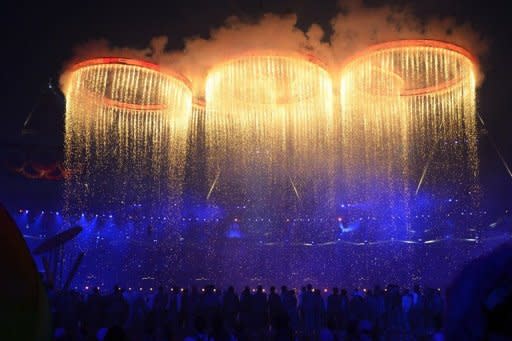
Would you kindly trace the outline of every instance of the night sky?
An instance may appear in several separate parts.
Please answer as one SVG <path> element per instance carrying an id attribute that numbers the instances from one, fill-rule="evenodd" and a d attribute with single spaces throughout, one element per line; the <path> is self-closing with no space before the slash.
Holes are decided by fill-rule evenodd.
<path id="1" fill-rule="evenodd" d="M 139 6 L 132 6 L 125 2 L 107 3 L 95 0 L 79 2 L 3 2 L 0 10 L 4 36 L 4 67 L 1 74 L 4 97 L 4 122 L 0 128 L 0 133 L 11 135 L 19 132 L 38 95 L 46 85 L 49 78 L 58 79 L 63 63 L 71 57 L 73 46 L 92 39 L 105 38 L 114 45 L 136 48 L 145 48 L 153 36 L 168 35 L 168 49 L 182 49 L 184 37 L 197 36 L 207 37 L 210 29 L 221 25 L 228 16 L 235 15 L 248 20 L 254 20 L 264 13 L 297 13 L 299 27 L 305 29 L 313 23 L 319 23 L 329 35 L 329 21 L 337 12 L 337 1 L 291 0 L 268 1 L 260 0 L 222 0 L 214 1 L 198 0 L 176 1 L 142 1 Z M 479 91 L 479 110 L 487 122 L 489 130 L 508 161 L 512 163 L 512 116 L 509 111 L 512 106 L 511 86 L 512 72 L 510 65 L 512 58 L 510 11 L 504 1 L 493 0 L 488 1 L 441 0 L 419 1 L 411 2 L 418 16 L 425 19 L 437 16 L 455 17 L 459 21 L 468 21 L 489 43 L 489 53 L 480 60 L 485 74 L 485 80 Z M 404 1 L 369 1 L 369 5 L 384 4 L 401 5 Z M 482 160 L 485 165 L 486 158 L 496 159 L 494 152 L 489 148 L 490 154 L 483 148 Z"/>

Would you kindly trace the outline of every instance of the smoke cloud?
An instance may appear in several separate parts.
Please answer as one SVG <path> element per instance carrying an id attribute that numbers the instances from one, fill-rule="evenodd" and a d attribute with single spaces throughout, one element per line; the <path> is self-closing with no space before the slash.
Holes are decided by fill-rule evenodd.
<path id="1" fill-rule="evenodd" d="M 365 7 L 361 1 L 353 1 L 347 5 L 339 6 L 340 10 L 331 20 L 332 33 L 329 37 L 318 24 L 313 24 L 304 32 L 297 27 L 297 16 L 293 14 L 287 15 L 265 14 L 256 22 L 249 22 L 236 17 L 228 17 L 222 27 L 211 30 L 209 38 L 193 37 L 185 38 L 184 50 L 166 51 L 167 36 L 156 37 L 151 40 L 148 47 L 140 50 L 123 47 L 113 47 L 107 40 L 95 40 L 74 48 L 74 57 L 66 63 L 61 79 L 61 84 L 65 90 L 68 68 L 76 63 L 90 58 L 112 56 L 141 59 L 159 64 L 164 69 L 171 69 L 179 72 L 191 80 L 195 97 L 199 98 L 204 96 L 204 81 L 210 68 L 234 56 L 256 50 L 270 50 L 278 52 L 292 52 L 313 54 L 323 62 L 334 77 L 340 70 L 341 65 L 352 55 L 374 44 L 401 39 L 432 39 L 441 40 L 459 45 L 467 49 L 477 57 L 486 53 L 487 46 L 478 33 L 473 30 L 469 24 L 457 24 L 453 18 L 437 18 L 426 21 L 417 17 L 410 8 L 372 7 Z"/>

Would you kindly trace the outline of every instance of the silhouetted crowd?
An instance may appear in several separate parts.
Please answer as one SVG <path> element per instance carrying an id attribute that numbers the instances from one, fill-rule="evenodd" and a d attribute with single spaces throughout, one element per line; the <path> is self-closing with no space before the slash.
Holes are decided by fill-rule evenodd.
<path id="1" fill-rule="evenodd" d="M 232 286 L 223 291 L 209 285 L 199 290 L 195 288 L 159 288 L 153 292 L 133 290 L 122 290 L 117 285 L 111 293 L 102 294 L 97 287 L 87 292 L 67 291 L 49 291 L 55 340 L 132 340 L 149 341 L 172 340 L 200 341 L 263 340 L 418 340 L 443 340 L 442 329 L 444 302 L 440 289 L 423 289 L 416 285 L 412 291 L 391 284 L 382 290 L 378 285 L 371 290 L 354 290 L 350 292 L 344 289 L 333 288 L 329 292 L 318 290 L 309 285 L 297 292 L 284 286 L 277 290 L 272 286 L 268 292 L 260 286 L 252 290 L 247 286 L 239 295 Z"/>

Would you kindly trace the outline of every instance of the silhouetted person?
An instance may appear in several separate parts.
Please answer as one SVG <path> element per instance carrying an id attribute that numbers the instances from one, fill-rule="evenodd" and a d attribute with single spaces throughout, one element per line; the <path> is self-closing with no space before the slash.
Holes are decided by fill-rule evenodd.
<path id="1" fill-rule="evenodd" d="M 341 301 L 341 297 L 339 294 L 339 289 L 336 287 L 332 289 L 332 294 L 328 296 L 327 301 L 326 314 L 327 322 L 330 322 L 332 326 L 335 330 L 341 330 L 341 321 L 342 317 L 341 308 L 342 303 Z"/>
<path id="2" fill-rule="evenodd" d="M 235 292 L 234 287 L 230 286 L 223 296 L 222 303 L 222 311 L 224 320 L 228 329 L 232 331 L 236 326 L 237 317 L 239 309 L 240 302 L 238 297 Z"/>
<path id="3" fill-rule="evenodd" d="M 181 297 L 180 296 L 180 288 L 176 287 L 173 287 L 169 295 L 164 295 L 167 300 L 166 308 L 167 312 L 167 328 L 174 333 L 178 328 L 179 323 L 180 301 Z M 158 322 L 158 316 L 154 316 L 157 318 Z"/>
<path id="4" fill-rule="evenodd" d="M 284 296 L 283 305 L 285 311 L 288 316 L 288 322 L 291 329 L 295 332 L 297 332 L 299 327 L 299 316 L 297 304 L 297 298 L 294 290 L 288 290 Z"/>
<path id="5" fill-rule="evenodd" d="M 267 304 L 267 298 L 265 294 L 261 285 L 259 285 L 255 294 L 251 298 L 251 316 L 252 328 L 253 332 L 259 339 L 263 339 L 266 333 L 268 325 Z"/>
<path id="6" fill-rule="evenodd" d="M 327 322 L 326 327 L 321 329 L 320 333 L 319 334 L 319 340 L 322 341 L 334 341 L 337 339 L 336 334 L 336 328 L 334 319 L 328 319 Z"/>
<path id="7" fill-rule="evenodd" d="M 120 288 L 116 285 L 113 290 L 112 294 L 108 296 L 105 302 L 106 306 L 105 312 L 106 316 L 106 326 L 109 328 L 115 326 L 123 327 L 128 317 L 129 309 L 128 303 L 126 301 L 123 296 Z"/>
<path id="8" fill-rule="evenodd" d="M 277 319 L 275 319 L 278 315 L 282 314 L 284 310 L 283 308 L 283 304 L 280 297 L 279 296 L 276 292 L 275 287 L 271 286 L 270 291 L 268 299 L 268 306 L 270 322 L 271 322 L 273 328 L 273 322 Z"/>
<path id="9" fill-rule="evenodd" d="M 306 288 L 302 293 L 301 304 L 301 310 L 302 326 L 305 336 L 309 339 L 313 338 L 315 330 L 315 305 L 313 295 L 313 289 L 311 284 L 308 284 Z"/>
<path id="10" fill-rule="evenodd" d="M 387 334 L 389 338 L 396 338 L 402 333 L 403 329 L 403 319 L 402 302 L 401 297 L 398 286 L 394 285 L 390 285 L 388 288 L 387 294 L 385 298 L 386 306 L 386 318 Z"/>
<path id="11" fill-rule="evenodd" d="M 425 322 L 425 298 L 421 289 L 419 285 L 416 284 L 411 294 L 412 298 L 412 305 L 409 314 L 409 321 L 413 335 L 418 338 L 424 337 L 426 335 Z"/>
<path id="12" fill-rule="evenodd" d="M 84 316 L 84 321 L 87 331 L 88 335 L 96 335 L 97 331 L 103 326 L 103 300 L 99 292 L 99 289 L 95 287 L 92 292 L 88 297 L 86 302 Z"/>
<path id="13" fill-rule="evenodd" d="M 321 293 L 320 289 L 315 289 L 317 290 L 314 290 L 313 300 L 314 310 L 314 333 L 315 337 L 320 334 L 319 333 L 321 328 L 324 323 L 325 317 L 325 307 L 323 299 L 321 295 Z"/>
<path id="14" fill-rule="evenodd" d="M 146 320 L 146 316 L 148 312 L 148 308 L 146 304 L 145 298 L 143 293 L 139 291 L 132 293 L 132 297 L 130 303 L 130 309 L 128 321 L 128 327 L 127 331 L 130 336 L 134 339 L 143 339 L 144 332 Z"/>
<path id="15" fill-rule="evenodd" d="M 292 329 L 289 324 L 289 320 L 288 315 L 284 312 L 281 313 L 274 316 L 274 320 L 272 322 L 273 329 L 272 330 L 270 339 L 273 341 L 294 341 L 294 333 Z"/>
<path id="16" fill-rule="evenodd" d="M 369 290 L 366 296 L 366 304 L 368 312 L 367 317 L 373 326 L 374 332 L 378 334 L 384 327 L 384 315 L 385 311 L 384 306 L 384 299 L 383 292 L 377 284 L 373 291 Z"/>
<path id="17" fill-rule="evenodd" d="M 512 340 L 512 243 L 508 242 L 500 246 L 490 253 L 476 259 L 467 265 L 457 276 L 447 291 L 446 316 L 444 331 L 447 340 Z"/>
<path id="18" fill-rule="evenodd" d="M 104 341 L 127 341 L 128 339 L 123 329 L 119 326 L 114 326 L 109 328 L 105 336 Z"/>
<path id="19" fill-rule="evenodd" d="M 194 330 L 186 337 L 185 337 L 184 341 L 209 341 L 208 335 L 206 331 L 206 322 L 205 318 L 201 315 L 199 315 L 194 318 Z"/>
<path id="20" fill-rule="evenodd" d="M 152 309 L 154 313 L 156 326 L 159 327 L 163 327 L 166 321 L 166 311 L 169 297 L 164 291 L 163 287 L 160 286 L 155 296 L 153 301 L 153 305 Z"/>
<path id="21" fill-rule="evenodd" d="M 403 321 L 404 327 L 407 332 L 410 332 L 411 328 L 410 321 L 410 313 L 412 306 L 413 298 L 409 290 L 408 289 L 404 289 L 402 293 L 402 305 Z"/>
<path id="22" fill-rule="evenodd" d="M 251 295 L 250 288 L 246 286 L 242 292 L 240 298 L 239 318 L 240 324 L 241 335 L 246 338 L 250 331 L 251 325 L 250 326 L 251 320 Z"/>
<path id="23" fill-rule="evenodd" d="M 234 339 L 233 335 L 228 330 L 225 326 L 224 324 L 224 320 L 221 314 L 219 313 L 214 316 L 212 322 L 212 331 L 210 335 L 209 341 L 233 341 Z"/>
<path id="24" fill-rule="evenodd" d="M 280 298 L 281 296 L 281 301 L 284 302 L 284 298 L 288 292 L 288 290 L 287 286 L 283 286 L 285 285 L 281 286 L 281 291 Z"/>
<path id="25" fill-rule="evenodd" d="M 220 302 L 218 301 L 218 297 L 214 289 L 216 289 L 211 285 L 205 286 L 205 290 L 200 300 L 200 307 L 201 312 L 206 319 L 208 329 L 212 326 L 213 317 L 220 311 Z"/>
<path id="26" fill-rule="evenodd" d="M 193 327 L 195 317 L 198 312 L 200 303 L 200 296 L 197 287 L 192 286 L 190 292 L 187 290 L 185 290 L 182 296 L 182 302 L 181 306 L 182 310 L 181 313 L 186 322 L 184 322 L 186 330 L 194 328 Z"/>

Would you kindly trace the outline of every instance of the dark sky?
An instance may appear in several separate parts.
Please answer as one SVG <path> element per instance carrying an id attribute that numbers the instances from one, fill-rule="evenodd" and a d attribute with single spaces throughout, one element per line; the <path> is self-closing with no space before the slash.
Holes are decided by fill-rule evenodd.
<path id="1" fill-rule="evenodd" d="M 0 131 L 17 131 L 30 110 L 38 94 L 45 85 L 49 77 L 58 78 L 62 63 L 71 56 L 72 46 L 96 38 L 105 38 L 117 45 L 138 48 L 146 47 L 151 37 L 166 34 L 169 38 L 169 48 L 181 48 L 183 37 L 195 35 L 207 36 L 209 28 L 221 25 L 227 16 L 234 15 L 253 19 L 265 12 L 284 13 L 295 12 L 299 16 L 299 27 L 306 27 L 315 22 L 326 28 L 330 19 L 336 14 L 336 2 L 324 0 L 227 0 L 139 1 L 137 6 L 129 5 L 129 2 L 111 2 L 92 0 L 67 2 L 39 1 L 33 3 L 18 1 L 3 1 L 0 7 L 1 22 L 4 39 L 3 47 L 5 62 L 2 71 L 2 81 L 5 97 L 2 117 L 6 119 Z M 512 161 L 512 114 L 510 110 L 512 102 L 512 69 L 510 64 L 512 60 L 512 10 L 508 9 L 505 1 L 432 0 L 426 1 L 414 0 L 414 7 L 420 16 L 455 16 L 458 20 L 470 22 L 490 42 L 490 52 L 482 61 L 486 78 L 479 95 L 480 109 L 508 160 Z M 390 3 L 373 0 L 371 4 Z M 405 3 L 393 0 L 392 4 Z"/>

